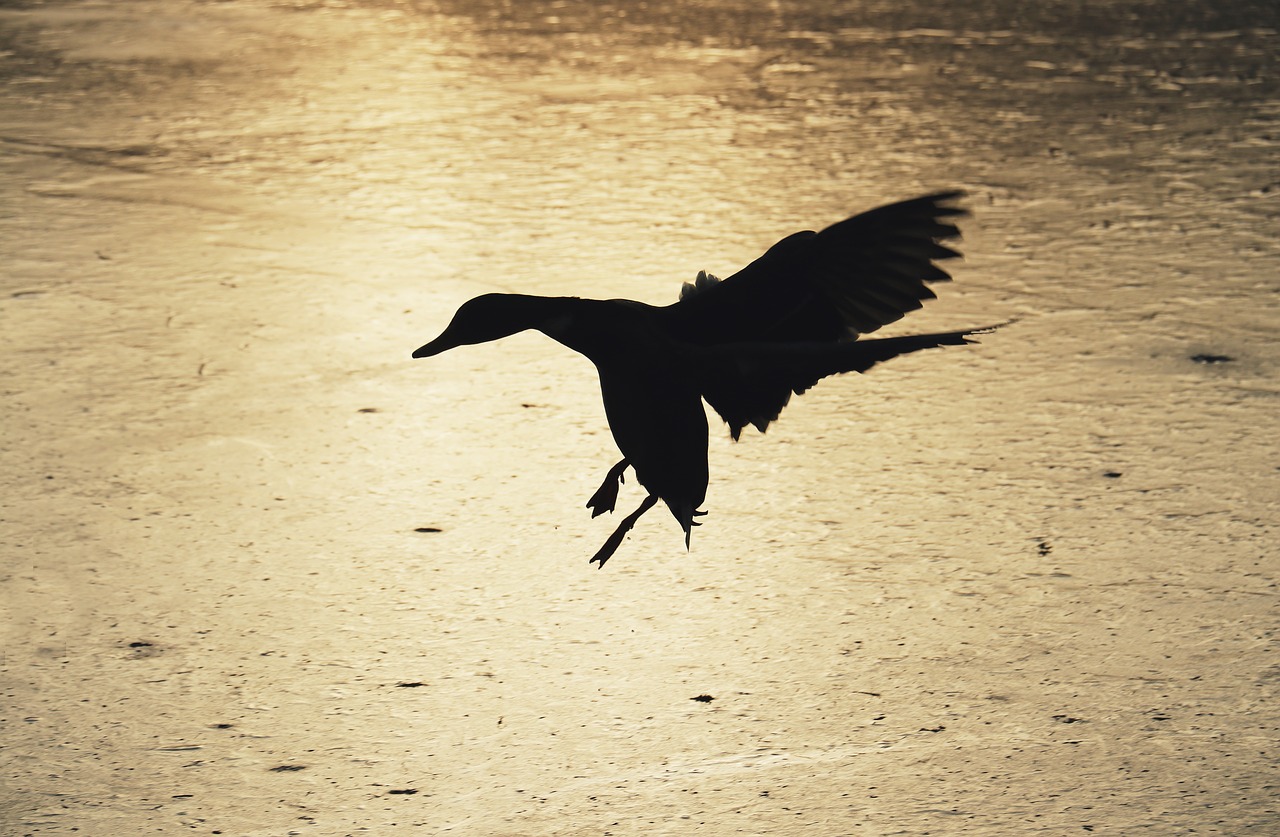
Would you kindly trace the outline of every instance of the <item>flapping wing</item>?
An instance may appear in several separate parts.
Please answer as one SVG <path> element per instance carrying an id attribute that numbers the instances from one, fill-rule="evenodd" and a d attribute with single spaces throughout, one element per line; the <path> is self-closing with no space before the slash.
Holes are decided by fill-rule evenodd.
<path id="1" fill-rule="evenodd" d="M 972 343 L 972 335 L 993 332 L 999 325 L 970 330 L 839 343 L 740 344 L 716 347 L 722 359 L 704 385 L 704 397 L 728 424 L 733 438 L 737 440 L 742 429 L 750 423 L 763 433 L 769 424 L 777 418 L 793 394 L 799 395 L 827 376 L 851 372 L 866 372 L 880 362 L 923 349 Z"/>
<path id="2" fill-rule="evenodd" d="M 683 340 L 704 345 L 741 342 L 841 341 L 875 330 L 922 306 L 924 300 L 936 297 L 926 284 L 950 280 L 949 274 L 935 263 L 960 255 L 940 242 L 960 238 L 952 219 L 968 213 L 951 203 L 964 195 L 959 191 L 948 191 L 883 206 L 837 223 L 817 233 L 806 231 L 787 236 L 745 268 L 722 282 L 699 282 L 699 287 L 688 286 L 680 301 L 663 309 L 671 333 Z"/>

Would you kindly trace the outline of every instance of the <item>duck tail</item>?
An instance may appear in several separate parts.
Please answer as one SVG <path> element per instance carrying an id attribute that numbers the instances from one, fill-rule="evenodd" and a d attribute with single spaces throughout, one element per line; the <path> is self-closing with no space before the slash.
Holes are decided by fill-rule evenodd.
<path id="1" fill-rule="evenodd" d="M 706 515 L 706 512 L 697 509 L 691 501 L 684 500 L 673 503 L 668 501 L 669 507 L 685 534 L 686 549 L 690 549 L 692 527 L 702 525 L 693 518 Z"/>

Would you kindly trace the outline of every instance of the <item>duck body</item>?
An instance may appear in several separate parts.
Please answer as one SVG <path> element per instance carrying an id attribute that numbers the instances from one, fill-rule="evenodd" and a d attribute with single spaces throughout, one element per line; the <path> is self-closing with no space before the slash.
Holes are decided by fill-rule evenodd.
<path id="1" fill-rule="evenodd" d="M 638 352 L 623 358 L 597 364 L 605 412 L 615 441 L 626 462 L 634 469 L 637 481 L 651 494 L 663 499 L 689 539 L 694 517 L 704 501 L 708 485 L 708 426 L 697 378 L 673 352 L 656 352 L 650 356 Z"/>
<path id="2" fill-rule="evenodd" d="M 605 412 L 614 440 L 639 482 L 649 493 L 663 500 L 689 537 L 694 518 L 705 498 L 708 482 L 708 427 L 701 394 L 706 361 L 701 347 L 676 339 L 666 330 L 661 308 L 629 300 L 601 300 L 494 293 L 468 301 L 445 334 L 416 351 L 414 357 L 427 357 L 456 346 L 476 335 L 488 338 L 493 328 L 500 336 L 534 328 L 592 361 L 598 373 Z M 607 505 L 594 506 L 596 515 L 613 510 L 612 497 Z"/>
<path id="3" fill-rule="evenodd" d="M 413 352 L 414 358 L 429 357 L 458 346 L 490 341 L 533 328 L 590 359 L 597 368 L 606 415 L 622 459 L 588 503 L 595 515 L 612 511 L 627 466 L 648 493 L 640 507 L 625 519 L 592 560 L 603 567 L 640 515 L 661 499 L 684 530 L 687 545 L 708 488 L 708 428 L 704 400 L 725 420 L 735 441 L 748 423 L 763 432 L 790 400 L 827 375 L 865 371 L 883 360 L 922 349 L 973 342 L 967 338 L 990 328 L 886 339 L 857 340 L 858 336 L 897 319 L 934 295 L 924 283 L 950 279 L 933 261 L 959 255 L 938 242 L 959 233 L 946 219 L 964 212 L 947 204 L 961 193 L 948 192 L 893 204 L 853 217 L 821 231 L 789 235 L 746 268 L 723 282 L 701 273 L 674 304 L 662 307 L 629 300 L 603 300 L 490 293 L 464 303 L 442 335 Z"/>

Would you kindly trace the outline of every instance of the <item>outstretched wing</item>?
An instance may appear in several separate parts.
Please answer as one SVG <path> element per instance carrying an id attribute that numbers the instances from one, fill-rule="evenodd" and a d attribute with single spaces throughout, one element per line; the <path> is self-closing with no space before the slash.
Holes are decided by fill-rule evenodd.
<path id="1" fill-rule="evenodd" d="M 972 343 L 972 335 L 993 332 L 999 325 L 969 330 L 838 343 L 796 343 L 784 344 L 756 343 L 720 346 L 713 350 L 721 357 L 704 385 L 704 397 L 729 425 L 732 436 L 737 441 L 742 429 L 749 423 L 762 432 L 777 418 L 793 394 L 802 394 L 825 376 L 851 372 L 866 372 L 880 362 L 923 349 Z"/>
<path id="2" fill-rule="evenodd" d="M 674 337 L 702 345 L 745 342 L 841 341 L 868 333 L 897 320 L 935 296 L 926 283 L 950 280 L 949 274 L 934 263 L 960 255 L 940 242 L 960 237 L 951 219 L 968 213 L 950 203 L 964 195 L 959 191 L 948 191 L 883 206 L 837 223 L 817 233 L 807 230 L 782 239 L 757 260 L 722 282 L 700 281 L 697 286 L 688 286 L 680 301 L 661 310 Z"/>

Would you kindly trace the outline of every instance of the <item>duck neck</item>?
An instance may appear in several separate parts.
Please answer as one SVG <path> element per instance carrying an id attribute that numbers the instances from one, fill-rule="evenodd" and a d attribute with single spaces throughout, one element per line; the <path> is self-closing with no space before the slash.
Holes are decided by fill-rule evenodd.
<path id="1" fill-rule="evenodd" d="M 539 319 L 534 327 L 562 345 L 587 357 L 598 365 L 611 357 L 611 352 L 616 352 L 626 318 L 616 304 L 606 301 L 566 297 L 542 299 L 538 313 Z"/>
<path id="2" fill-rule="evenodd" d="M 630 309 L 615 302 L 567 297 L 549 297 L 510 295 L 512 316 L 518 316 L 519 330 L 532 328 L 537 330 L 570 349 L 583 354 L 599 365 L 603 351 L 605 360 L 612 356 L 607 353 L 616 350 L 620 333 L 625 330 L 630 321 L 627 313 Z"/>
<path id="3" fill-rule="evenodd" d="M 570 334 L 582 300 L 574 297 L 549 297 L 518 295 L 529 323 L 528 328 L 533 328 L 566 345 L 565 338 Z"/>

